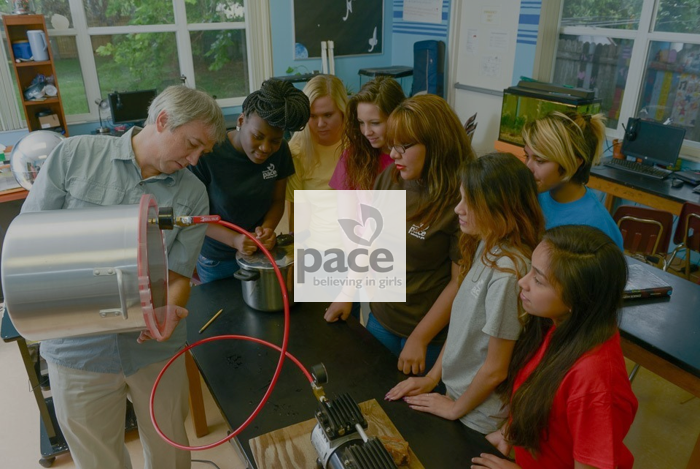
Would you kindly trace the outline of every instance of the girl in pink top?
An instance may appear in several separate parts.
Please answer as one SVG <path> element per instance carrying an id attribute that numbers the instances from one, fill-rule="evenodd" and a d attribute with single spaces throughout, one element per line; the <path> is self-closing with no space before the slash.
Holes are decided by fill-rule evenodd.
<path id="1" fill-rule="evenodd" d="M 344 150 L 329 183 L 330 187 L 337 190 L 372 190 L 376 176 L 392 163 L 385 137 L 387 119 L 396 106 L 404 100 L 405 96 L 399 83 L 390 77 L 379 76 L 365 84 L 358 93 L 351 98 L 348 103 L 343 140 Z"/>

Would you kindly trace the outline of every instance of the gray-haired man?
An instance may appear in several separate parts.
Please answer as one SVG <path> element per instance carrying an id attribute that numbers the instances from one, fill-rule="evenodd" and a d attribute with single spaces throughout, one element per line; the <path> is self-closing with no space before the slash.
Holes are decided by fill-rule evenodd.
<path id="1" fill-rule="evenodd" d="M 124 424 L 126 396 L 134 403 L 147 468 L 190 468 L 190 454 L 170 446 L 157 435 L 149 417 L 149 395 L 157 375 L 166 362 L 185 342 L 185 324 L 178 324 L 187 314 L 185 308 L 190 292 L 190 280 L 207 228 L 202 225 L 165 231 L 169 273 L 166 341 L 156 342 L 145 333 L 126 333 L 44 341 L 40 351 L 48 364 L 51 387 L 58 420 L 76 465 L 81 469 L 130 468 L 131 464 L 124 442 Z M 166 89 L 151 102 L 148 118 L 143 128 L 134 127 L 120 138 L 101 136 L 77 136 L 61 142 L 44 164 L 22 208 L 23 212 L 80 208 L 96 206 L 137 204 L 143 194 L 153 194 L 160 206 L 172 206 L 178 216 L 209 214 L 208 197 L 204 186 L 190 171 L 181 171 L 189 165 L 196 165 L 200 157 L 225 137 L 224 117 L 217 103 L 205 93 L 182 86 L 174 86 Z M 160 427 L 172 439 L 187 445 L 184 423 L 188 407 L 186 371 L 184 361 L 172 367 L 161 381 L 157 398 L 156 416 Z"/>

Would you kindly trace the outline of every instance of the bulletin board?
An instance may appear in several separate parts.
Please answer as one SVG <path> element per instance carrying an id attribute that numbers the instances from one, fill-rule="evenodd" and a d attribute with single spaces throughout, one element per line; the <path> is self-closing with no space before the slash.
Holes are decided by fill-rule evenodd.
<path id="1" fill-rule="evenodd" d="M 470 3 L 470 8 L 462 8 L 458 24 L 457 52 L 452 56 L 457 58 L 455 80 L 459 84 L 495 91 L 500 91 L 511 86 L 520 13 L 520 0 L 497 0 L 483 1 Z"/>
<path id="2" fill-rule="evenodd" d="M 321 58 L 321 41 L 333 40 L 334 44 L 334 56 L 362 55 L 367 54 L 382 54 L 383 47 L 384 0 L 335 0 L 331 1 L 307 0 L 293 0 L 294 25 L 295 59 L 312 58 Z"/>

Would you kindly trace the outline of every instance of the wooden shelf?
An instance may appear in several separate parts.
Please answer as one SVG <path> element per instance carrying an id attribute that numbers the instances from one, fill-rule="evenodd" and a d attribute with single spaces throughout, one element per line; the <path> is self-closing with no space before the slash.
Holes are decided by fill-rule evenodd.
<path id="1" fill-rule="evenodd" d="M 42 16 L 42 20 L 37 20 L 38 15 L 13 15 L 5 14 L 3 17 L 3 21 L 10 17 L 12 18 L 11 23 L 13 26 L 15 25 L 34 26 L 40 24 L 44 24 L 43 18 Z"/>
<path id="2" fill-rule="evenodd" d="M 9 189 L 4 191 L 0 191 L 0 203 L 2 203 L 17 200 L 21 200 L 26 198 L 29 192 L 23 188 L 15 188 L 13 189 Z"/>
<path id="3" fill-rule="evenodd" d="M 38 108 L 46 105 L 56 117 L 61 127 L 66 131 L 65 135 L 68 136 L 66 119 L 62 104 L 58 80 L 53 59 L 53 53 L 49 44 L 48 51 L 48 61 L 23 61 L 17 62 L 12 47 L 8 47 L 10 54 L 16 81 L 20 89 L 20 96 L 24 97 L 23 90 L 30 85 L 31 81 L 36 75 L 41 74 L 54 77 L 54 85 L 57 90 L 57 95 L 43 100 L 35 101 L 22 100 L 28 131 L 43 130 L 37 114 Z M 43 15 L 4 15 L 3 20 L 8 45 L 20 40 L 27 40 L 27 32 L 31 30 L 39 30 L 43 31 L 47 41 L 50 45 L 48 33 L 46 29 L 45 19 Z"/>
<path id="4" fill-rule="evenodd" d="M 38 62 L 34 61 L 26 61 L 22 62 L 15 62 L 14 66 L 20 68 L 24 67 L 39 66 L 51 65 L 53 63 L 50 61 L 42 61 Z"/>
<path id="5" fill-rule="evenodd" d="M 27 106 L 45 105 L 57 103 L 59 103 L 62 101 L 58 98 L 49 98 L 42 100 L 24 101 L 24 105 Z"/>

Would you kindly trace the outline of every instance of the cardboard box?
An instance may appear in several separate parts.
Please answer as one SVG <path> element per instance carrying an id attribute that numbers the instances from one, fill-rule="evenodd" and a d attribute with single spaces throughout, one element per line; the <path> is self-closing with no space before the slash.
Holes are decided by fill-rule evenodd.
<path id="1" fill-rule="evenodd" d="M 57 127 L 61 125 L 57 115 L 53 114 L 52 115 L 44 116 L 39 117 L 39 122 L 42 129 L 47 129 Z"/>

